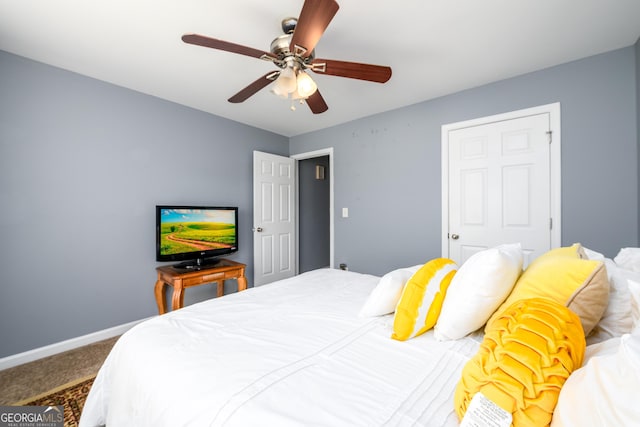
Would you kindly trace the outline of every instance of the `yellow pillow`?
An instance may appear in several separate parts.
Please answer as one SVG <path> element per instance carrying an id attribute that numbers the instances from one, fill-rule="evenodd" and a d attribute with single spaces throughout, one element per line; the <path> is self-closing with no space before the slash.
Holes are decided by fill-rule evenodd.
<path id="1" fill-rule="evenodd" d="M 580 317 L 585 334 L 587 336 L 599 321 L 607 307 L 609 295 L 609 284 L 605 265 L 600 261 L 581 259 L 582 245 L 576 244 L 572 246 L 551 250 L 535 259 L 526 269 L 516 283 L 510 295 L 487 322 L 487 329 L 494 319 L 506 308 L 518 300 L 541 297 L 550 299 L 566 306 L 575 312 Z"/>
<path id="2" fill-rule="evenodd" d="M 434 326 L 440 313 L 443 301 L 448 287 L 457 270 L 457 265 L 451 259 L 439 258 L 428 262 L 417 271 L 409 280 L 405 286 L 395 311 L 392 338 L 403 341 L 422 334 Z"/>
<path id="3" fill-rule="evenodd" d="M 584 259 L 588 258 L 584 254 L 584 250 L 581 244 L 575 242 L 573 245 L 566 247 L 561 247 L 549 250 L 545 255 L 562 256 L 566 255 L 573 258 L 579 258 Z"/>
<path id="4" fill-rule="evenodd" d="M 473 396 L 479 392 L 501 408 L 512 414 L 514 427 L 548 425 L 551 421 L 561 388 L 571 373 L 581 367 L 586 346 L 584 333 L 578 316 L 566 307 L 548 299 L 537 298 L 517 301 L 494 321 L 486 334 L 477 354 L 465 364 L 454 395 L 454 408 L 460 420 L 464 417 Z"/>

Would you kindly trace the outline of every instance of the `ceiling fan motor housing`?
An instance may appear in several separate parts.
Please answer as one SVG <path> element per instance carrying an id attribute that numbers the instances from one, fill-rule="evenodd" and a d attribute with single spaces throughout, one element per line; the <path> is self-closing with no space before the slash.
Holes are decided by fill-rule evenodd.
<path id="1" fill-rule="evenodd" d="M 284 34 L 276 38 L 271 42 L 270 51 L 280 59 L 284 58 L 286 56 L 291 54 L 289 47 L 290 45 L 292 34 Z"/>
<path id="2" fill-rule="evenodd" d="M 304 58 L 290 51 L 290 46 L 292 34 L 286 34 L 279 36 L 271 42 L 270 49 L 271 53 L 277 56 L 279 60 L 283 61 L 283 64 L 287 62 L 287 58 L 295 58 L 296 62 L 300 63 L 301 68 L 306 68 L 306 65 L 310 63 L 315 57 L 315 48 L 311 53 L 311 54 Z M 282 64 L 276 64 L 280 66 Z"/>

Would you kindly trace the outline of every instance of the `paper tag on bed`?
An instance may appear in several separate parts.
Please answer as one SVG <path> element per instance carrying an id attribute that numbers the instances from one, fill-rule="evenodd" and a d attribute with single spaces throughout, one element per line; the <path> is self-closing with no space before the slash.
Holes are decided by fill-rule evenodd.
<path id="1" fill-rule="evenodd" d="M 512 423 L 512 414 L 506 411 L 487 398 L 482 393 L 477 392 L 472 399 L 470 404 L 461 422 L 460 427 L 509 427 Z"/>

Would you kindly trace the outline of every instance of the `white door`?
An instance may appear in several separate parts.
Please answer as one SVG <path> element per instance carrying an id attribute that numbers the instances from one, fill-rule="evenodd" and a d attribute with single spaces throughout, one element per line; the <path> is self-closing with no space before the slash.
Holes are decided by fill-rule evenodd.
<path id="1" fill-rule="evenodd" d="M 254 222 L 253 226 L 254 238 L 254 287 L 278 280 L 294 276 L 295 272 L 295 172 L 295 160 L 285 157 L 262 152 L 254 151 L 253 180 L 254 202 Z"/>
<path id="2" fill-rule="evenodd" d="M 554 216 L 560 216 L 554 212 L 554 185 L 551 167 L 552 120 L 549 112 L 543 112 L 479 125 L 447 129 L 448 153 L 448 226 L 446 232 L 447 256 L 460 264 L 478 251 L 504 243 L 521 243 L 525 256 L 525 266 L 533 259 L 560 242 L 554 242 Z"/>

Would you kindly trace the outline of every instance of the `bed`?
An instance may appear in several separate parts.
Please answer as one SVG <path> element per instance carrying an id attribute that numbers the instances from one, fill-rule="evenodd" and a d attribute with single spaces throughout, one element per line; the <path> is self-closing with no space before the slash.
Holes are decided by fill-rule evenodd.
<path id="1" fill-rule="evenodd" d="M 482 327 L 455 339 L 442 339 L 433 327 L 407 339 L 390 339 L 396 332 L 396 313 L 363 313 L 375 295 L 379 311 L 382 281 L 402 276 L 403 292 L 384 295 L 398 307 L 411 278 L 424 268 L 416 266 L 394 271 L 382 277 L 331 269 L 320 269 L 288 279 L 196 304 L 149 320 L 135 326 L 119 339 L 100 370 L 84 406 L 80 426 L 266 426 L 457 426 L 461 423 L 452 403 L 465 366 L 477 355 L 485 334 Z M 620 333 L 595 330 L 603 336 L 586 349 L 584 364 L 600 355 L 613 357 L 621 345 L 636 342 Z M 575 426 L 564 408 L 558 426 Z M 572 403 L 573 394 L 564 400 Z"/>

